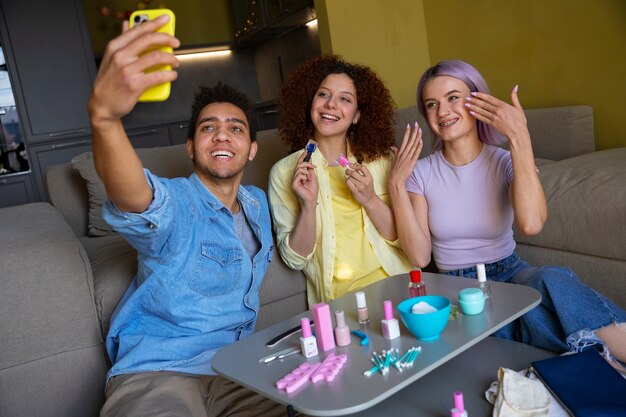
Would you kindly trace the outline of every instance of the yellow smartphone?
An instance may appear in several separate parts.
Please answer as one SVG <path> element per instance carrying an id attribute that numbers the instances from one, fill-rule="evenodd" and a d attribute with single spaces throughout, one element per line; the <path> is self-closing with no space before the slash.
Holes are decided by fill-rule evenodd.
<path id="1" fill-rule="evenodd" d="M 167 33 L 174 36 L 175 22 L 175 17 L 173 12 L 168 9 L 147 9 L 134 11 L 129 18 L 129 24 L 131 28 L 142 23 L 153 19 L 166 13 L 170 18 L 168 22 L 157 31 Z M 149 88 L 144 91 L 138 101 L 145 102 L 156 102 L 165 100 L 170 96 L 171 82 L 166 82 Z M 158 71 L 166 71 L 171 70 L 171 65 L 160 65 L 147 70 L 147 72 Z M 173 49 L 168 46 L 159 46 L 161 47 L 152 48 L 144 52 L 142 55 L 150 52 L 156 49 L 164 51 L 169 53 L 173 53 Z"/>

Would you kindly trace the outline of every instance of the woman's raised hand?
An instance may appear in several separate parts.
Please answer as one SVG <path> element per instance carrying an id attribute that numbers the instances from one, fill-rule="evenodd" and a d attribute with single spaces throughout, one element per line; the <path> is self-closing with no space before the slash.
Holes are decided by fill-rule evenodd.
<path id="1" fill-rule="evenodd" d="M 315 173 L 315 165 L 310 162 L 303 162 L 307 154 L 306 149 L 299 158 L 292 179 L 292 188 L 300 200 L 301 205 L 317 205 L 318 189 L 318 185 Z"/>
<path id="2" fill-rule="evenodd" d="M 522 138 L 530 140 L 527 126 L 527 122 L 524 111 L 518 99 L 518 87 L 516 84 L 511 93 L 511 97 L 512 105 L 487 94 L 478 92 L 470 92 L 471 96 L 466 97 L 467 102 L 464 104 L 469 110 L 470 114 L 478 120 L 492 126 L 501 134 L 507 137 L 510 142 Z"/>
<path id="3" fill-rule="evenodd" d="M 395 155 L 395 160 L 389 176 L 389 184 L 397 186 L 404 186 L 412 172 L 418 159 L 423 147 L 422 134 L 422 130 L 416 122 L 412 130 L 410 124 L 407 125 L 401 146 L 399 150 L 394 146 L 391 148 Z"/>
<path id="4" fill-rule="evenodd" d="M 351 192 L 354 197 L 364 208 L 368 202 L 376 195 L 374 189 L 373 182 L 373 178 L 366 166 L 358 164 L 349 163 L 346 172 L 346 183 Z"/>

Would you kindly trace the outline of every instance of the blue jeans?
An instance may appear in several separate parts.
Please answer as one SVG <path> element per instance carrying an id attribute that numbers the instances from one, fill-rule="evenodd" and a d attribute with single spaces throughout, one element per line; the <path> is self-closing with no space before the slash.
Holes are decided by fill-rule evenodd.
<path id="1" fill-rule="evenodd" d="M 560 353 L 572 349 L 576 349 L 576 345 L 585 345 L 584 341 L 574 339 L 611 324 L 626 322 L 626 312 L 605 297 L 581 282 L 571 270 L 555 266 L 532 267 L 514 253 L 499 261 L 485 265 L 487 280 L 513 283 L 529 286 L 539 291 L 542 297 L 540 304 L 517 320 L 495 332 L 494 336 L 510 339 Z M 470 278 L 477 278 L 476 267 L 470 267 L 464 269 L 442 272 L 444 274 Z M 602 343 L 597 338 L 593 342 Z"/>

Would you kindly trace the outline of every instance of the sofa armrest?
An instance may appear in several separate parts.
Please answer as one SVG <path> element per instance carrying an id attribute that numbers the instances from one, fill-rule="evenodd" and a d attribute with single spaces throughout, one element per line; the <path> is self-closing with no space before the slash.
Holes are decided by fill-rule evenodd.
<path id="1" fill-rule="evenodd" d="M 2 268 L 0 285 L 0 416 L 62 415 L 67 416 L 95 416 L 102 404 L 106 369 L 103 345 L 95 312 L 91 272 L 87 254 L 59 212 L 48 203 L 35 203 L 0 209 L 0 252 L 2 256 Z"/>

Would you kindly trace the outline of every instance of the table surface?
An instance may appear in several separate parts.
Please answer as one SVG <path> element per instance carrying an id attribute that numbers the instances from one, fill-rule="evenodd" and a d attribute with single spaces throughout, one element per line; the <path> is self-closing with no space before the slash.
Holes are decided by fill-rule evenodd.
<path id="1" fill-rule="evenodd" d="M 294 335 L 273 348 L 266 348 L 267 341 L 288 329 L 299 325 L 301 316 L 312 318 L 312 312 L 308 311 L 262 330 L 243 340 L 223 348 L 213 357 L 212 366 L 216 372 L 232 380 L 282 404 L 291 405 L 298 411 L 315 416 L 334 416 L 352 414 L 369 409 L 459 355 L 497 330 L 539 304 L 541 297 L 537 291 L 529 287 L 505 283 L 491 282 L 492 297 L 487 301 L 484 312 L 475 316 L 466 316 L 460 313 L 456 319 L 450 321 L 437 341 L 429 342 L 418 341 L 402 324 L 396 308 L 399 302 L 410 297 L 408 290 L 409 274 L 400 274 L 377 282 L 363 289 L 366 294 L 370 323 L 359 326 L 357 322 L 356 300 L 353 293 L 330 302 L 331 310 L 345 310 L 346 324 L 352 329 L 358 329 L 369 335 L 369 345 L 362 347 L 354 335 L 350 345 L 329 350 L 307 360 L 299 354 L 265 364 L 258 362 L 260 358 L 289 347 L 299 345 L 299 335 Z M 332 382 L 308 383 L 296 391 L 290 394 L 276 388 L 275 382 L 306 361 L 312 364 L 322 361 L 328 353 L 347 354 L 347 362 Z M 397 348 L 401 355 L 413 346 L 421 346 L 422 350 L 413 367 L 401 373 L 392 368 L 385 377 L 378 373 L 367 378 L 362 372 L 372 367 L 370 360 L 374 351 L 380 352 L 384 349 Z M 456 305 L 458 293 L 461 289 L 474 286 L 476 280 L 422 272 L 422 279 L 426 286 L 427 294 L 447 296 Z M 380 320 L 383 316 L 383 300 L 392 300 L 396 317 L 400 322 L 401 337 L 391 340 L 383 339 Z M 450 377 L 454 378 L 454 370 L 449 370 Z"/>

